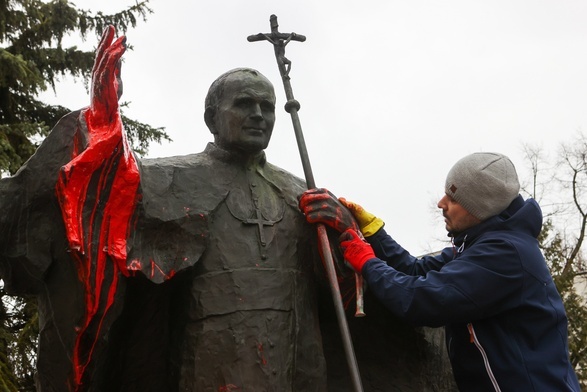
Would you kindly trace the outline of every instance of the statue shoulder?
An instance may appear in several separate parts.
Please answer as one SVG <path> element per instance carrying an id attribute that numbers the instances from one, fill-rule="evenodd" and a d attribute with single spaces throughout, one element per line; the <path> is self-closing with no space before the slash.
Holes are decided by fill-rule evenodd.
<path id="1" fill-rule="evenodd" d="M 178 169 L 203 169 L 211 165 L 210 157 L 204 153 L 195 153 L 195 154 L 175 156 L 152 158 L 143 158 L 139 160 L 139 165 L 142 171 L 172 171 Z"/>
<path id="2" fill-rule="evenodd" d="M 142 207 L 148 215 L 158 216 L 165 216 L 167 220 L 176 215 L 180 216 L 184 214 L 184 208 L 188 208 L 192 211 L 204 214 L 214 209 L 227 195 L 235 173 L 225 172 L 206 152 L 181 156 L 177 156 L 161 158 L 144 159 L 140 160 L 139 167 L 141 179 L 140 191 Z"/>
<path id="3" fill-rule="evenodd" d="M 263 171 L 262 174 L 280 190 L 287 203 L 297 208 L 298 202 L 298 198 L 307 188 L 306 182 L 297 176 L 286 170 L 268 162 L 267 162 Z"/>
<path id="4" fill-rule="evenodd" d="M 268 162 L 267 161 L 265 172 L 271 175 L 275 181 L 280 181 L 283 187 L 287 188 L 291 188 L 293 190 L 301 190 L 301 193 L 307 189 L 306 182 L 302 179 L 294 174 L 286 170 Z"/>
<path id="5" fill-rule="evenodd" d="M 209 180 L 212 176 L 212 163 L 208 155 L 203 153 L 197 153 L 188 155 L 157 158 L 144 158 L 139 160 L 139 169 L 141 176 L 141 184 L 143 189 L 151 189 L 155 190 L 159 188 L 165 189 L 170 187 L 173 183 L 178 181 L 178 176 L 197 178 L 200 180 Z"/>

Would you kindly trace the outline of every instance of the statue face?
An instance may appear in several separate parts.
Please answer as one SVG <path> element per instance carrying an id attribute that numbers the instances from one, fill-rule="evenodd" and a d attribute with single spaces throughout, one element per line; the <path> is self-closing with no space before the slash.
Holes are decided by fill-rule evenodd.
<path id="1" fill-rule="evenodd" d="M 214 126 L 215 140 L 217 145 L 227 150 L 236 150 L 251 153 L 260 152 L 267 147 L 271 137 L 275 119 L 275 95 L 272 84 L 265 78 L 246 72 L 239 72 L 229 76 L 225 83 L 223 93 L 214 116 Z"/>

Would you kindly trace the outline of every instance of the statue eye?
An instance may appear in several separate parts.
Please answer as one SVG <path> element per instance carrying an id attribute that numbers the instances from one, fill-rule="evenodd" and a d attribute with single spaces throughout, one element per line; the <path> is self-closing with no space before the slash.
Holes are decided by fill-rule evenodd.
<path id="1" fill-rule="evenodd" d="M 268 111 L 273 112 L 275 111 L 275 107 L 271 102 L 267 101 L 263 101 L 261 104 L 261 107 L 263 111 Z"/>

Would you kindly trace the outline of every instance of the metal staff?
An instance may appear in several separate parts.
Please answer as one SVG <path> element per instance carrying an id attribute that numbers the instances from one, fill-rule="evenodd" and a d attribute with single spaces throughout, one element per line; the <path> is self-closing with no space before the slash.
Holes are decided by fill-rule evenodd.
<path id="1" fill-rule="evenodd" d="M 271 33 L 267 34 L 261 33 L 249 36 L 247 41 L 252 42 L 266 40 L 273 44 L 277 62 L 284 86 L 287 100 L 284 108 L 291 116 L 308 189 L 316 188 L 298 114 L 301 105 L 294 97 L 289 75 L 292 63 L 285 56 L 285 46 L 291 41 L 305 42 L 306 37 L 295 33 L 279 33 L 278 28 L 277 17 L 271 14 L 270 21 Z M 357 363 L 344 311 L 332 255 L 326 230 L 323 224 L 318 224 L 317 227 L 320 250 L 325 266 L 331 290 L 333 300 L 351 377 L 356 392 L 362 392 L 363 390 Z M 362 316 L 362 304 L 358 309 Z M 360 278 L 356 280 L 358 286 Z M 362 292 L 359 297 L 362 301 Z"/>

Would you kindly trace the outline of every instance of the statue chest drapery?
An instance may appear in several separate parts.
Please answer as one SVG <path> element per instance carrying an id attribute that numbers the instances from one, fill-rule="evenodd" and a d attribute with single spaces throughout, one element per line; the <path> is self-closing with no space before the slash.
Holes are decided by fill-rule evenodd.
<path id="1" fill-rule="evenodd" d="M 184 260 L 195 260 L 191 269 L 183 335 L 180 351 L 180 390 L 215 391 L 239 387 L 243 390 L 268 391 L 325 390 L 325 369 L 316 306 L 313 248 L 311 242 L 311 232 L 298 209 L 296 197 L 304 189 L 300 181 L 266 166 L 238 167 L 222 161 L 209 166 L 215 169 L 204 175 L 209 158 L 200 156 L 196 171 L 189 168 L 183 173 L 175 167 L 172 179 L 189 178 L 183 186 L 194 187 L 190 195 L 202 196 L 208 190 L 206 198 L 188 197 L 190 192 L 185 188 L 186 201 L 181 206 L 188 218 L 175 211 L 179 221 L 195 224 L 191 227 L 194 243 L 182 250 L 194 250 L 195 254 L 184 253 L 174 259 L 177 265 Z M 166 246 L 164 250 L 175 249 L 175 246 Z"/>

